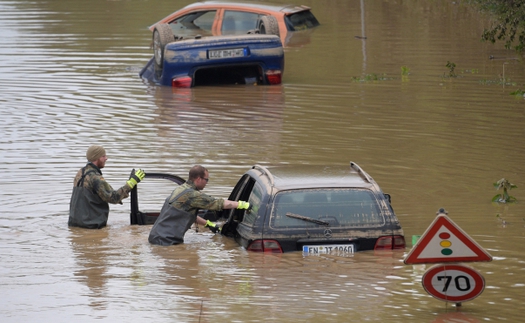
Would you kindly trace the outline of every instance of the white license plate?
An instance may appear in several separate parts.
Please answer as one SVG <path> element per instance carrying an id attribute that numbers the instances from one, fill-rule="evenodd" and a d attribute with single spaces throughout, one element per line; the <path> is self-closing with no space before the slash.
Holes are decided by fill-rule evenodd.
<path id="1" fill-rule="evenodd" d="M 312 254 L 323 254 L 334 253 L 353 254 L 355 250 L 354 249 L 354 245 L 352 244 L 348 244 L 344 245 L 307 245 L 303 246 L 303 253 Z"/>
<path id="2" fill-rule="evenodd" d="M 245 52 L 244 48 L 237 48 L 235 49 L 214 50 L 209 50 L 208 53 L 208 58 L 211 59 L 228 58 L 243 57 L 245 56 Z"/>

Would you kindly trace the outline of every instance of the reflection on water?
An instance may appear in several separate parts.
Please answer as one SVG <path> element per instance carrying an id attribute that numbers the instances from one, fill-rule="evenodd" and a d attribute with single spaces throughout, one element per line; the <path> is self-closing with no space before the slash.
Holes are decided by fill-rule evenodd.
<path id="1" fill-rule="evenodd" d="M 454 2 L 436 1 L 375 2 L 306 0 L 301 3 L 312 7 L 322 25 L 311 32 L 296 35 L 286 50 L 286 65 L 282 86 L 208 87 L 175 90 L 144 83 L 137 74 L 151 56 L 151 36 L 147 26 L 192 1 L 66 1 L 12 1 L 0 3 L 0 101 L 3 107 L 0 122 L 0 283 L 3 293 L 2 322 L 87 322 L 98 321 L 215 322 L 306 321 L 443 322 L 520 321 L 524 298 L 523 268 L 524 196 L 524 121 L 523 99 L 509 93 L 524 86 L 525 65 L 497 46 L 479 42 L 479 36 L 487 20 L 472 9 Z M 348 257 L 331 256 L 307 257 L 299 253 L 264 255 L 246 252 L 232 240 L 205 232 L 188 232 L 184 245 L 164 247 L 147 244 L 148 226 L 129 226 L 129 202 L 112 206 L 107 228 L 95 231 L 67 227 L 68 208 L 74 174 L 85 162 L 84 152 L 90 144 L 104 144 L 109 158 L 103 175 L 115 187 L 122 185 L 133 168 L 172 173 L 186 178 L 190 166 L 201 163 L 210 169 L 211 179 L 205 193 L 224 198 L 245 170 L 254 164 L 347 164 L 355 160 L 392 196 L 393 205 L 408 239 L 424 232 L 441 206 L 447 209 L 451 218 L 494 257 L 493 262 L 470 264 L 486 278 L 486 289 L 479 297 L 458 308 L 430 297 L 421 286 L 421 278 L 431 265 L 404 266 L 402 259 L 407 252 L 383 253 L 364 252 Z M 511 192 L 519 203 L 504 205 L 491 203 L 494 182 L 504 177 L 519 187 Z M 140 207 L 159 208 L 172 186 L 144 184 Z M 457 78 L 445 78 L 447 60 L 456 63 Z M 409 68 L 410 74 L 401 76 L 401 66 Z"/>
<path id="2" fill-rule="evenodd" d="M 106 284 L 108 279 L 114 278 L 107 274 L 108 266 L 108 260 L 106 259 L 110 253 L 115 251 L 109 244 L 109 230 L 97 230 L 93 232 L 86 232 L 86 230 L 72 230 L 71 240 L 71 246 L 77 263 L 78 269 L 74 274 L 78 281 L 86 285 L 90 291 L 90 301 L 89 305 L 97 309 L 102 310 L 107 309 L 107 304 L 103 301 L 107 291 Z"/>
<path id="3" fill-rule="evenodd" d="M 280 134 L 283 130 L 283 115 L 285 107 L 284 93 L 282 86 L 249 86 L 247 87 L 209 87 L 190 89 L 173 89 L 165 87 L 154 87 L 151 94 L 155 99 L 156 111 L 156 117 L 154 121 L 158 128 L 158 135 L 160 140 L 165 140 L 170 147 L 166 147 L 172 157 L 178 158 L 177 154 L 187 154 L 187 152 L 179 151 L 180 147 L 206 145 L 207 149 L 206 154 L 217 161 L 226 160 L 230 163 L 232 150 L 236 150 L 234 159 L 236 163 L 244 165 L 254 160 L 258 160 L 262 162 L 277 162 L 279 157 L 278 150 L 269 157 L 267 153 L 275 143 L 280 141 Z"/>

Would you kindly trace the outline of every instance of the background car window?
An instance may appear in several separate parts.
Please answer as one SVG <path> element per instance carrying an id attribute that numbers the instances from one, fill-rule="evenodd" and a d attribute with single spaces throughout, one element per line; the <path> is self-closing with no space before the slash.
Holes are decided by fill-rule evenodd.
<path id="1" fill-rule="evenodd" d="M 243 12 L 239 11 L 225 11 L 222 24 L 221 31 L 222 35 L 233 34 L 246 34 L 250 30 L 257 28 L 257 23 L 259 19 L 262 15 L 254 13 Z"/>
<path id="2" fill-rule="evenodd" d="M 191 13 L 183 16 L 169 23 L 175 35 L 186 34 L 186 32 L 191 31 L 211 32 L 213 24 L 216 14 L 216 10 L 212 10 L 210 11 L 200 11 Z"/>
<path id="3" fill-rule="evenodd" d="M 372 192 L 367 190 L 345 190 L 341 189 L 333 190 L 298 191 L 284 192 L 277 195 L 276 198 L 270 221 L 270 226 L 274 228 L 289 228 L 320 227 L 318 224 L 287 216 L 286 213 L 292 213 L 301 216 L 329 223 L 330 227 L 374 227 L 384 225 L 385 221 L 384 216 L 381 212 L 378 202 Z"/>
<path id="4" fill-rule="evenodd" d="M 245 211 L 243 221 L 241 221 L 245 224 L 249 225 L 253 225 L 255 221 L 260 207 L 262 202 L 262 194 L 263 196 L 262 190 L 258 186 L 254 186 L 248 199 L 248 201 L 250 204 L 251 208 L 249 211 Z"/>
<path id="5" fill-rule="evenodd" d="M 302 11 L 285 17 L 286 24 L 288 30 L 293 31 L 303 30 L 315 27 L 319 25 L 319 22 L 311 12 L 312 11 L 306 10 L 308 11 Z"/>

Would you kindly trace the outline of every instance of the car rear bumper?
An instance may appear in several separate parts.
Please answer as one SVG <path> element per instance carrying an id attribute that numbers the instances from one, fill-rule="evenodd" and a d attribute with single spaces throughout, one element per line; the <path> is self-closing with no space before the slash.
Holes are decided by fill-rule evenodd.
<path id="1" fill-rule="evenodd" d="M 163 85 L 171 86 L 174 78 L 188 76 L 192 78 L 199 69 L 214 68 L 234 68 L 238 66 L 257 66 L 261 71 L 262 75 L 271 70 L 278 70 L 282 74 L 284 70 L 284 51 L 279 37 L 272 35 L 238 35 L 230 36 L 207 37 L 198 39 L 192 39 L 173 42 L 166 45 L 164 53 L 164 59 L 162 71 L 156 71 L 153 59 L 149 61 L 139 74 L 144 79 Z M 237 57 L 214 57 L 210 53 L 223 50 L 223 51 L 236 50 L 242 51 L 244 55 Z M 265 79 L 261 84 L 267 84 Z"/>

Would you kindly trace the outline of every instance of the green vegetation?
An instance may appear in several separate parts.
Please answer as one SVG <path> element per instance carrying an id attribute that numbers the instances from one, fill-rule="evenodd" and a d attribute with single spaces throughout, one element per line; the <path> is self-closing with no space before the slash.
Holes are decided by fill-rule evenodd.
<path id="1" fill-rule="evenodd" d="M 515 202 L 516 198 L 512 196 L 510 196 L 507 192 L 514 188 L 517 188 L 517 186 L 511 183 L 510 183 L 507 179 L 503 178 L 498 181 L 499 182 L 493 183 L 493 186 L 497 189 L 495 190 L 499 190 L 503 189 L 503 193 L 501 193 L 496 195 L 492 198 L 492 202 L 505 203 Z"/>
<path id="2" fill-rule="evenodd" d="M 516 82 L 512 82 L 510 79 L 506 79 L 500 78 L 498 79 L 491 80 L 485 79 L 483 79 L 479 81 L 480 84 L 485 85 L 494 85 L 513 86 L 517 86 L 517 84 Z"/>
<path id="3" fill-rule="evenodd" d="M 482 79 L 477 82 L 482 85 L 491 85 L 514 86 L 519 85 L 515 82 L 511 81 L 511 79 L 505 76 L 505 64 L 509 64 L 503 62 L 502 73 L 498 75 L 498 78 L 492 79 Z M 394 80 L 399 78 L 386 76 L 388 75 L 383 73 L 384 74 L 369 73 L 371 74 L 366 74 L 360 77 L 351 77 L 351 81 L 357 83 L 373 82 Z M 442 78 L 454 78 L 463 77 L 464 74 L 479 74 L 479 69 L 474 68 L 470 69 L 460 70 L 461 77 L 457 75 L 455 63 L 448 61 L 445 67 L 448 67 L 448 73 L 444 71 Z M 410 75 L 410 69 L 406 66 L 401 66 L 401 82 L 408 82 L 408 75 Z M 510 93 L 518 97 L 525 97 L 525 91 L 520 89 Z"/>
<path id="4" fill-rule="evenodd" d="M 456 78 L 457 76 L 456 71 L 455 73 L 456 64 L 452 62 L 448 61 L 447 60 L 447 64 L 445 65 L 449 70 L 448 75 L 444 73 L 443 76 L 443 78 Z"/>
<path id="5" fill-rule="evenodd" d="M 481 36 L 483 41 L 489 41 L 494 44 L 497 41 L 504 41 L 505 48 L 509 49 L 513 49 L 521 54 L 525 48 L 525 0 L 466 0 L 470 3 L 475 3 L 482 11 L 490 13 L 494 18 L 491 27 L 484 30 Z"/>
<path id="6" fill-rule="evenodd" d="M 383 73 L 383 74 L 369 73 L 371 74 L 366 74 L 360 77 L 351 77 L 352 82 L 360 82 L 358 83 L 369 82 L 384 81 L 393 80 L 397 78 L 386 76 L 388 75 Z M 406 66 L 401 66 L 401 75 L 402 81 L 407 81 L 407 78 L 410 73 L 409 74 L 410 69 Z"/>
<path id="7" fill-rule="evenodd" d="M 401 66 L 401 81 L 404 82 L 408 82 L 409 80 L 410 69 L 406 66 Z"/>
<path id="8" fill-rule="evenodd" d="M 361 77 L 353 77 L 350 79 L 354 82 L 364 82 L 379 81 L 383 81 L 388 80 L 393 78 L 387 78 L 386 74 L 379 75 L 374 73 L 370 74 L 367 74 Z"/>
<path id="9" fill-rule="evenodd" d="M 487 85 L 491 85 L 496 84 L 494 85 L 511 86 L 517 86 L 517 83 L 512 81 L 511 79 L 506 76 L 505 71 L 505 67 L 508 63 L 506 62 L 502 64 L 502 73 L 500 74 L 498 79 L 492 80 L 483 79 L 479 81 L 481 83 L 479 84 Z"/>

